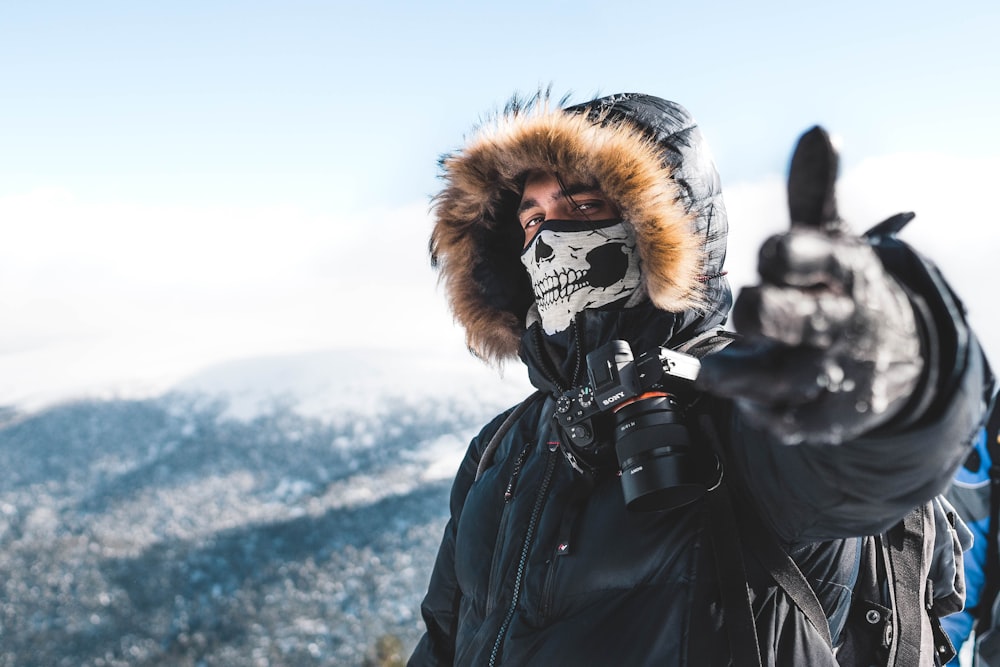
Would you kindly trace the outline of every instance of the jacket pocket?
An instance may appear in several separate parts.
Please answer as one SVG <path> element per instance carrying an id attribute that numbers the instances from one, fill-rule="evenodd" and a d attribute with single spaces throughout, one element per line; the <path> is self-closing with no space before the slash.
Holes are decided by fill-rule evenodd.
<path id="1" fill-rule="evenodd" d="M 487 615 L 492 612 L 498 600 L 499 591 L 497 589 L 502 579 L 503 552 L 506 543 L 507 529 L 509 518 L 509 507 L 506 503 L 503 507 L 501 518 L 498 526 L 496 540 L 491 560 L 490 571 L 485 609 Z"/>
<path id="2" fill-rule="evenodd" d="M 551 556 L 547 563 L 548 569 L 543 587 L 539 612 L 540 619 L 543 623 L 547 621 L 552 609 L 555 593 L 557 575 L 557 571 L 562 560 L 559 556 L 559 549 L 565 545 L 560 543 L 556 548 L 556 552 Z"/>

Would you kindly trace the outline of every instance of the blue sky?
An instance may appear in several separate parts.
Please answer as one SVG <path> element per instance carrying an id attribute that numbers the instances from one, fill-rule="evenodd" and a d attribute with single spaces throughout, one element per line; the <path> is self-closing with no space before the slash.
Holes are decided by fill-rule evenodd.
<path id="1" fill-rule="evenodd" d="M 0 334 L 0 402 L 126 383 L 161 386 L 215 361 L 359 344 L 400 345 L 398 321 L 420 319 L 405 335 L 415 345 L 459 344 L 424 258 L 428 199 L 437 185 L 436 158 L 459 145 L 471 126 L 515 92 L 529 93 L 544 85 L 580 101 L 605 92 L 642 91 L 674 99 L 692 110 L 710 139 L 726 190 L 736 245 L 731 244 L 732 273 L 746 276 L 758 235 L 785 220 L 779 185 L 794 141 L 809 126 L 820 123 L 842 140 L 844 205 L 861 228 L 903 208 L 922 206 L 923 237 L 968 277 L 970 307 L 982 319 L 990 302 L 973 276 L 999 247 L 995 212 L 979 200 L 993 197 L 999 171 L 1000 5 L 994 2 L 841 2 L 834 6 L 789 3 L 469 2 L 41 2 L 0 4 L 0 222 L 7 240 L 0 249 L 0 305 L 7 318 Z M 982 259 L 957 256 L 956 236 L 974 244 Z"/>

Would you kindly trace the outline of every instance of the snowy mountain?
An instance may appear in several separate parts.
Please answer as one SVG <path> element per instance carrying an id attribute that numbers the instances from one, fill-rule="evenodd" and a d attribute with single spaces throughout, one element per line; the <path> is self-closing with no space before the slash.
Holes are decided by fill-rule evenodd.
<path id="1" fill-rule="evenodd" d="M 245 418 L 282 404 L 293 404 L 297 412 L 335 421 L 339 413 L 380 411 L 389 400 L 420 401 L 447 396 L 473 409 L 485 405 L 506 407 L 532 392 L 523 366 L 517 363 L 499 373 L 460 349 L 448 347 L 428 350 L 382 349 L 363 349 L 331 350 L 231 361 L 209 367 L 177 383 L 175 391 L 226 397 L 228 414 Z"/>
<path id="2" fill-rule="evenodd" d="M 273 665 L 375 665 L 386 661 L 375 656 L 377 646 L 407 653 L 420 634 L 419 605 L 446 517 L 449 483 L 468 442 L 486 420 L 528 393 L 524 379 L 499 380 L 494 372 L 467 363 L 389 353 L 352 351 L 228 363 L 181 382 L 172 393 L 153 398 L 68 402 L 29 414 L 7 407 L 0 416 L 0 600 L 0 666 Z"/>

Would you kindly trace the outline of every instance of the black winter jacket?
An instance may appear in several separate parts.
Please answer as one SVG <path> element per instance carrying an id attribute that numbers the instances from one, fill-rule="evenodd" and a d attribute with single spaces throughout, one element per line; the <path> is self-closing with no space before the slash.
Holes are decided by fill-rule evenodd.
<path id="1" fill-rule="evenodd" d="M 732 658 L 727 611 L 721 600 L 717 565 L 709 536 L 712 493 L 674 510 L 642 513 L 626 509 L 615 467 L 602 460 L 588 461 L 584 474 L 570 464 L 564 437 L 552 419 L 556 395 L 582 381 L 582 356 L 608 340 L 625 339 L 635 351 L 678 346 L 723 324 L 730 300 L 728 287 L 719 276 L 725 252 L 725 215 L 713 167 L 704 155 L 696 125 L 677 105 L 641 95 L 610 98 L 668 158 L 665 166 L 681 188 L 673 193 L 701 237 L 702 259 L 693 272 L 707 278 L 700 294 L 671 293 L 651 279 L 648 306 L 618 311 L 585 311 L 562 336 L 545 336 L 531 320 L 529 300 L 500 286 L 517 285 L 514 267 L 489 275 L 506 232 L 495 220 L 502 217 L 504 197 L 466 174 L 488 172 L 474 162 L 479 143 L 444 162 L 451 189 L 442 194 L 432 248 L 452 289 L 452 307 L 469 332 L 470 346 L 486 359 L 510 357 L 512 340 L 540 391 L 504 435 L 477 480 L 484 449 L 510 412 L 498 416 L 472 441 L 454 482 L 448 521 L 422 610 L 427 627 L 409 665 L 728 665 Z M 893 239 L 874 239 L 890 270 L 909 290 L 939 351 L 923 386 L 904 416 L 875 433 L 837 446 L 785 445 L 741 422 L 730 403 L 702 395 L 690 410 L 692 427 L 702 448 L 717 447 L 724 462 L 724 478 L 740 519 L 750 517 L 775 535 L 816 591 L 835 644 L 841 642 L 850 612 L 865 537 L 886 530 L 913 508 L 941 493 L 973 440 L 983 406 L 985 363 L 962 318 L 961 308 L 933 270 Z M 748 548 L 741 548 L 763 665 L 837 665 L 835 653 Z M 598 175 L 598 183 L 623 206 L 626 220 L 647 220 L 646 197 L 615 191 L 616 175 Z M 531 127 L 513 137 L 501 136 L 502 155 L 537 138 Z M 477 208 L 460 199 L 483 187 L 490 205 Z M 932 594 L 951 595 L 954 581 L 938 581 Z M 492 168 L 488 183 L 503 183 L 505 169 Z M 526 165 L 516 162 L 509 166 L 510 179 Z M 524 162 L 542 159 L 528 150 Z M 647 252 L 646 268 L 658 260 Z"/>
<path id="2" fill-rule="evenodd" d="M 533 404 L 504 437 L 482 477 L 474 482 L 481 451 L 506 414 L 488 424 L 470 446 L 452 490 L 451 513 L 423 609 L 428 631 L 411 660 L 411 665 L 727 665 L 731 648 L 724 627 L 713 559 L 706 533 L 707 505 L 705 500 L 667 512 L 641 513 L 626 510 L 619 481 L 613 474 L 603 476 L 591 487 L 557 449 L 561 437 L 551 418 L 555 402 L 548 397 Z M 744 427 L 721 406 L 715 407 L 731 461 L 728 473 L 750 487 L 754 504 L 787 542 L 789 551 L 818 594 L 836 640 L 850 610 L 862 536 L 878 533 L 897 521 L 907 510 L 940 492 L 963 455 L 975 425 L 974 404 L 979 401 L 978 362 L 972 356 L 962 390 L 936 421 L 905 433 L 863 439 L 837 447 L 785 446 Z M 764 665 L 837 665 L 836 660 L 812 625 L 748 554 L 756 626 Z"/>

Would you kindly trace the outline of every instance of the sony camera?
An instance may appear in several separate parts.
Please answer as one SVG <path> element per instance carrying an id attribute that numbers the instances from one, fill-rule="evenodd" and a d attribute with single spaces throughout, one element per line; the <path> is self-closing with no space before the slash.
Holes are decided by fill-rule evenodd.
<path id="1" fill-rule="evenodd" d="M 588 384 L 567 391 L 557 401 L 555 417 L 575 449 L 586 451 L 596 449 L 606 438 L 613 442 L 626 504 L 630 510 L 645 511 L 671 509 L 696 500 L 704 494 L 718 461 L 693 441 L 685 420 L 687 403 L 693 395 L 693 384 L 700 369 L 700 361 L 695 357 L 661 347 L 634 357 L 630 345 L 625 341 L 615 339 L 587 355 Z"/>

